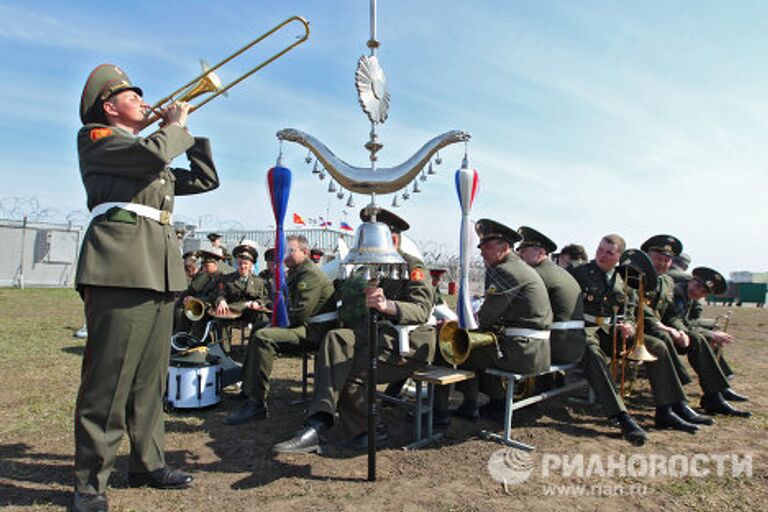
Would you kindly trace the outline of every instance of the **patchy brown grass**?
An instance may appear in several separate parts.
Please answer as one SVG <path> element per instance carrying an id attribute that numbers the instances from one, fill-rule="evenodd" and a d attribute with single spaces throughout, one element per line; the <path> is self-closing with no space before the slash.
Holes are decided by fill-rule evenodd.
<path id="1" fill-rule="evenodd" d="M 210 511 L 271 510 L 296 512 L 306 510 L 420 510 L 462 512 L 498 510 L 558 511 L 605 510 L 768 510 L 766 456 L 768 385 L 762 378 L 768 369 L 767 310 L 735 307 L 730 329 L 739 341 L 726 352 L 737 374 L 733 387 L 753 399 L 746 406 L 756 413 L 751 420 L 725 418 L 695 435 L 654 430 L 647 385 L 642 381 L 628 406 L 649 433 L 652 441 L 640 449 L 623 442 L 598 412 L 560 397 L 516 413 L 514 437 L 536 445 L 533 476 L 525 483 L 505 487 L 491 478 L 487 470 L 488 458 L 502 446 L 478 438 L 478 428 L 501 429 L 499 424 L 484 420 L 474 425 L 456 419 L 439 445 L 409 453 L 398 448 L 411 441 L 411 425 L 403 410 L 384 408 L 383 413 L 391 440 L 378 454 L 378 482 L 366 482 L 366 457 L 335 448 L 326 455 L 271 455 L 271 445 L 288 437 L 302 423 L 302 407 L 289 404 L 299 396 L 300 359 L 287 357 L 276 361 L 270 419 L 238 427 L 225 426 L 222 419 L 239 405 L 232 399 L 207 410 L 170 414 L 167 418 L 168 461 L 195 473 L 196 486 L 184 492 L 125 488 L 127 443 L 123 443 L 109 496 L 112 510 Z M 83 344 L 71 335 L 83 324 L 81 301 L 72 290 L 0 290 L 0 343 L 2 355 L 0 367 L 0 505 L 11 510 L 60 510 L 70 499 L 73 444 L 71 422 Z M 586 477 L 551 475 L 545 478 L 538 469 L 545 454 L 580 454 L 604 457 L 636 454 L 685 455 L 693 453 L 753 455 L 753 477 L 707 476 L 702 478 L 594 476 Z M 567 485 L 584 486 L 586 495 L 552 496 L 546 493 Z M 692 405 L 697 405 L 700 391 L 696 384 L 687 388 Z M 639 488 L 640 494 L 617 496 Z M 711 307 L 710 315 L 724 308 Z"/>

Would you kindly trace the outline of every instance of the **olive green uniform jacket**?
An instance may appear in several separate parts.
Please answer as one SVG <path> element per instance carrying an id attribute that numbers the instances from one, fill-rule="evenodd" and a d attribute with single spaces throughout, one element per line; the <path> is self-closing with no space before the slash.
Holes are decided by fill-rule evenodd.
<path id="1" fill-rule="evenodd" d="M 579 283 L 583 297 L 588 340 L 591 336 L 605 354 L 610 354 L 614 352 L 612 321 L 615 308 L 619 317 L 626 308 L 626 316 L 622 322 L 635 325 L 635 307 L 625 307 L 625 303 L 629 304 L 636 295 L 632 292 L 626 293 L 623 279 L 614 270 L 609 277 L 593 260 L 588 263 L 569 270 Z M 648 335 L 644 339 L 648 350 L 658 359 L 654 362 L 646 364 L 656 406 L 664 406 L 685 400 L 685 394 L 669 350 L 663 341 Z M 616 336 L 617 343 L 621 343 L 621 336 Z M 629 347 L 634 340 L 627 340 Z M 619 345 L 616 352 L 620 352 L 622 347 Z M 591 322 L 590 317 L 597 320 Z"/>
<path id="2" fill-rule="evenodd" d="M 253 331 L 243 367 L 243 392 L 252 399 L 262 401 L 267 398 L 269 391 L 269 382 L 275 356 L 278 350 L 305 350 L 314 349 L 332 321 L 308 325 L 310 318 L 316 315 L 335 311 L 336 305 L 333 285 L 319 266 L 308 258 L 298 266 L 288 270 L 286 280 L 288 291 L 288 306 L 289 328 L 267 327 Z"/>
<path id="3" fill-rule="evenodd" d="M 135 137 L 123 129 L 90 123 L 79 130 L 78 145 L 81 175 L 87 196 L 87 203 L 89 210 L 104 202 L 134 202 L 172 213 L 175 195 L 195 194 L 218 188 L 218 179 L 212 159 L 209 142 L 206 138 L 194 138 L 182 128 L 173 124 L 146 138 Z M 78 261 L 76 284 L 78 288 L 87 285 L 141 288 L 163 292 L 184 290 L 187 286 L 179 244 L 172 224 L 163 225 L 154 220 L 124 211 L 112 211 L 93 219 L 86 231 Z M 172 158 L 186 152 L 191 171 L 169 167 Z"/>
<path id="4" fill-rule="evenodd" d="M 366 319 L 368 314 L 362 289 L 357 287 L 360 282 L 359 277 L 351 277 L 342 286 L 343 303 L 340 319 L 347 318 L 344 328 L 333 329 L 324 337 L 317 354 L 315 369 L 315 385 L 313 399 L 309 409 L 309 415 L 321 412 L 332 415 L 338 410 L 340 423 L 347 434 L 356 435 L 367 429 L 366 388 L 365 384 L 368 365 L 368 336 Z M 380 314 L 378 345 L 379 352 L 377 376 L 377 383 L 387 383 L 405 379 L 418 369 L 426 365 L 434 356 L 436 340 L 435 328 L 427 324 L 433 305 L 433 288 L 422 261 L 409 254 L 400 252 L 407 265 L 407 275 L 402 275 L 397 278 L 382 278 L 379 284 L 388 300 L 393 301 L 397 312 L 392 316 Z M 409 350 L 408 354 L 400 354 L 398 348 L 398 333 L 393 326 L 416 326 L 408 335 Z M 350 322 L 350 316 L 341 314 L 352 311 L 354 320 Z M 348 293 L 350 288 L 360 291 Z"/>
<path id="5" fill-rule="evenodd" d="M 114 464 L 117 448 L 126 428 L 130 438 L 129 472 L 153 471 L 164 466 L 164 419 L 162 407 L 170 348 L 174 294 L 188 287 L 178 240 L 172 224 L 164 224 L 122 209 L 114 208 L 93 218 L 85 234 L 78 262 L 76 285 L 84 299 L 88 333 L 75 412 L 75 490 L 81 493 L 104 493 Z M 133 202 L 168 212 L 173 210 L 175 195 L 193 194 L 215 189 L 219 184 L 207 139 L 193 137 L 185 130 L 172 124 L 143 139 L 119 128 L 90 123 L 79 130 L 77 138 L 81 173 L 89 210 L 105 202 Z M 189 171 L 169 167 L 171 160 L 185 152 L 191 166 Z"/>

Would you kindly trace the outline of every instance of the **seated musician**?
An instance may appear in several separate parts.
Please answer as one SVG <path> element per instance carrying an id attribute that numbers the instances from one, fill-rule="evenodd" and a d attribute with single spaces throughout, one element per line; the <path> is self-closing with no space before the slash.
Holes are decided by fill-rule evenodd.
<path id="1" fill-rule="evenodd" d="M 610 423 L 617 424 L 621 429 L 623 437 L 636 446 L 643 446 L 648 436 L 629 414 L 621 396 L 614 383 L 606 363 L 607 358 L 594 337 L 587 338 L 583 321 L 584 306 L 579 284 L 569 272 L 549 259 L 548 255 L 556 250 L 556 244 L 546 236 L 530 227 L 521 226 L 518 231 L 524 237 L 517 249 L 518 255 L 540 275 L 546 287 L 553 313 L 550 338 L 551 359 L 553 364 L 566 364 L 577 363 L 595 394 L 596 400 L 608 418 Z"/>
<path id="2" fill-rule="evenodd" d="M 203 335 L 207 319 L 205 315 L 200 319 L 195 321 L 190 320 L 183 312 L 193 299 L 198 299 L 207 307 L 217 290 L 222 273 L 217 266 L 223 257 L 221 249 L 213 246 L 209 246 L 197 251 L 197 256 L 201 262 L 201 268 L 192 278 L 188 287 L 182 294 L 177 308 L 178 314 L 175 332 L 188 332 L 198 339 Z"/>
<path id="3" fill-rule="evenodd" d="M 310 259 L 308 240 L 302 235 L 291 235 L 286 238 L 286 253 L 284 261 L 287 268 L 288 308 L 289 327 L 266 327 L 253 331 L 243 367 L 243 377 L 242 390 L 245 400 L 239 410 L 227 417 L 226 423 L 230 425 L 241 424 L 253 419 L 259 420 L 267 417 L 266 399 L 269 391 L 269 381 L 275 355 L 279 349 L 286 349 L 288 345 L 294 349 L 307 349 L 308 323 L 312 317 L 322 323 L 335 321 L 335 301 L 333 285 L 320 268 Z M 327 320 L 323 321 L 323 314 Z"/>
<path id="4" fill-rule="evenodd" d="M 469 370 L 481 370 L 487 368 L 496 368 L 520 374 L 534 374 L 546 371 L 550 366 L 549 328 L 552 321 L 552 313 L 546 288 L 540 276 L 511 249 L 522 237 L 514 230 L 493 220 L 482 219 L 475 224 L 475 229 L 480 239 L 479 248 L 486 267 L 485 286 L 485 299 L 477 314 L 480 332 L 494 332 L 497 336 L 498 344 L 482 346 L 472 349 L 467 360 L 458 367 Z M 492 401 L 482 412 L 496 417 L 498 407 L 504 407 L 505 393 L 498 378 L 480 374 L 479 378 L 462 382 L 461 390 L 465 398 L 454 414 L 472 421 L 476 421 L 481 413 L 478 407 L 478 395 L 481 385 Z M 446 385 L 436 389 L 435 402 L 436 423 L 446 425 L 449 421 L 448 404 L 449 390 Z"/>
<path id="5" fill-rule="evenodd" d="M 393 244 L 408 265 L 407 274 L 382 278 L 376 287 L 366 286 L 365 277 L 353 275 L 342 284 L 342 304 L 339 314 L 339 320 L 343 327 L 331 330 L 322 340 L 315 362 L 315 386 L 305 425 L 293 438 L 275 445 L 273 451 L 279 453 L 305 453 L 322 451 L 327 432 L 334 424 L 336 414 L 349 439 L 347 445 L 358 449 L 367 445 L 367 404 L 368 334 L 366 318 L 369 308 L 377 311 L 381 318 L 378 338 L 379 354 L 377 376 L 377 383 L 387 383 L 404 379 L 427 364 L 433 358 L 436 340 L 434 327 L 427 324 L 433 304 L 432 286 L 427 278 L 423 262 L 411 255 L 400 251 L 400 234 L 409 228 L 409 224 L 393 213 L 382 209 L 377 215 L 377 221 L 387 225 L 391 231 Z M 399 348 L 401 333 L 410 351 L 401 355 Z M 360 215 L 363 221 L 371 220 L 366 209 Z M 415 326 L 409 333 L 403 326 Z"/>
<path id="6" fill-rule="evenodd" d="M 233 249 L 233 255 L 237 264 L 237 271 L 223 277 L 220 281 L 217 293 L 213 303 L 216 317 L 224 319 L 240 318 L 257 326 L 265 325 L 269 320 L 265 312 L 270 300 L 266 284 L 263 279 L 253 274 L 254 263 L 259 255 L 254 242 L 244 241 Z"/>
<path id="7" fill-rule="evenodd" d="M 614 341 L 619 343 L 626 338 L 628 348 L 632 346 L 636 332 L 635 317 L 636 303 L 629 307 L 634 295 L 633 290 L 627 290 L 618 265 L 621 259 L 622 268 L 634 268 L 642 276 L 655 276 L 653 265 L 642 250 L 629 250 L 625 252 L 626 244 L 623 238 L 615 233 L 603 237 L 599 243 L 595 258 L 586 264 L 569 269 L 581 287 L 584 306 L 584 314 L 588 343 L 597 343 L 605 354 L 611 354 L 615 352 Z M 676 355 L 662 340 L 652 336 L 644 336 L 644 345 L 657 360 L 645 363 L 656 409 L 655 424 L 658 429 L 675 429 L 693 434 L 697 432 L 700 424 L 711 423 L 711 418 L 698 414 L 687 405 L 687 398 L 673 360 Z M 626 316 L 620 319 L 618 312 L 626 311 Z"/>
<path id="8" fill-rule="evenodd" d="M 746 397 L 737 393 L 731 388 L 727 378 L 718 362 L 718 355 L 723 345 L 733 342 L 733 337 L 725 332 L 707 329 L 700 324 L 702 308 L 701 300 L 710 294 L 723 293 L 726 289 L 726 280 L 719 272 L 707 267 L 696 267 L 691 280 L 677 284 L 674 289 L 672 307 L 668 308 L 663 318 L 664 322 L 676 326 L 688 335 L 690 344 L 687 354 L 690 363 L 698 375 L 703 392 L 701 403 L 702 408 L 709 413 L 745 417 L 751 417 L 751 412 L 741 411 L 731 406 L 727 401 L 747 401 Z"/>

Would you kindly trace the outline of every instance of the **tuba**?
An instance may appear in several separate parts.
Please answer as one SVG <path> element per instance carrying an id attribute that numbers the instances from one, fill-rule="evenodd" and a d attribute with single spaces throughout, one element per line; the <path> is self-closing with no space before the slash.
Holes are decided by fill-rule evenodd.
<path id="1" fill-rule="evenodd" d="M 458 366 L 465 362 L 469 356 L 473 348 L 490 345 L 498 343 L 496 335 L 490 332 L 483 332 L 471 331 L 460 328 L 457 321 L 449 321 L 444 324 L 439 333 L 439 345 L 440 351 L 445 361 L 454 366 Z"/>
<path id="2" fill-rule="evenodd" d="M 186 317 L 191 321 L 197 321 L 202 319 L 205 313 L 209 306 L 207 303 L 200 299 L 195 297 L 191 297 L 184 306 L 184 312 Z"/>

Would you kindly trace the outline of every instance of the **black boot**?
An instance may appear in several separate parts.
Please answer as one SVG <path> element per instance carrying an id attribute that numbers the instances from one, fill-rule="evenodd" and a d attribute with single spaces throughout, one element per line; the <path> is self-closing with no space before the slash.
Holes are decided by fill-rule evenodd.
<path id="1" fill-rule="evenodd" d="M 682 401 L 672 405 L 672 410 L 682 419 L 693 424 L 708 425 L 712 425 L 716 422 L 711 416 L 701 415 L 688 406 L 686 402 Z"/>
<path id="2" fill-rule="evenodd" d="M 105 494 L 83 494 L 75 492 L 73 496 L 73 501 L 71 509 L 74 512 L 108 512 L 108 502 Z"/>
<path id="3" fill-rule="evenodd" d="M 129 487 L 137 487 L 148 486 L 160 489 L 181 489 L 189 487 L 193 481 L 193 477 L 185 472 L 174 470 L 167 466 L 161 468 L 150 472 L 128 474 L 128 483 Z"/>
<path id="4" fill-rule="evenodd" d="M 237 425 L 245 423 L 251 420 L 259 420 L 267 418 L 268 414 L 266 404 L 262 401 L 258 401 L 248 398 L 237 411 L 229 415 L 225 420 L 225 424 L 230 425 Z"/>
<path id="5" fill-rule="evenodd" d="M 329 427 L 323 422 L 318 420 L 310 419 L 305 426 L 292 438 L 284 442 L 278 443 L 273 446 L 273 452 L 278 453 L 316 453 L 321 454 L 325 443 L 325 434 Z"/>
<path id="6" fill-rule="evenodd" d="M 656 408 L 655 419 L 656 428 L 663 429 L 671 429 L 678 430 L 694 434 L 699 430 L 699 427 L 682 419 L 672 411 L 671 406 L 667 405 L 668 406 L 661 406 Z"/>
<path id="7" fill-rule="evenodd" d="M 611 417 L 621 428 L 622 432 L 622 436 L 634 446 L 643 446 L 647 440 L 647 434 L 626 411 L 625 411 Z"/>
<path id="8" fill-rule="evenodd" d="M 709 414 L 717 414 L 740 417 L 747 418 L 751 417 L 752 413 L 748 411 L 742 411 L 734 408 L 727 402 L 726 402 L 721 393 L 716 393 L 712 394 L 706 394 L 702 396 L 700 406 Z"/>
<path id="9" fill-rule="evenodd" d="M 748 397 L 735 392 L 729 387 L 721 392 L 723 399 L 727 401 L 744 402 L 749 401 Z"/>

